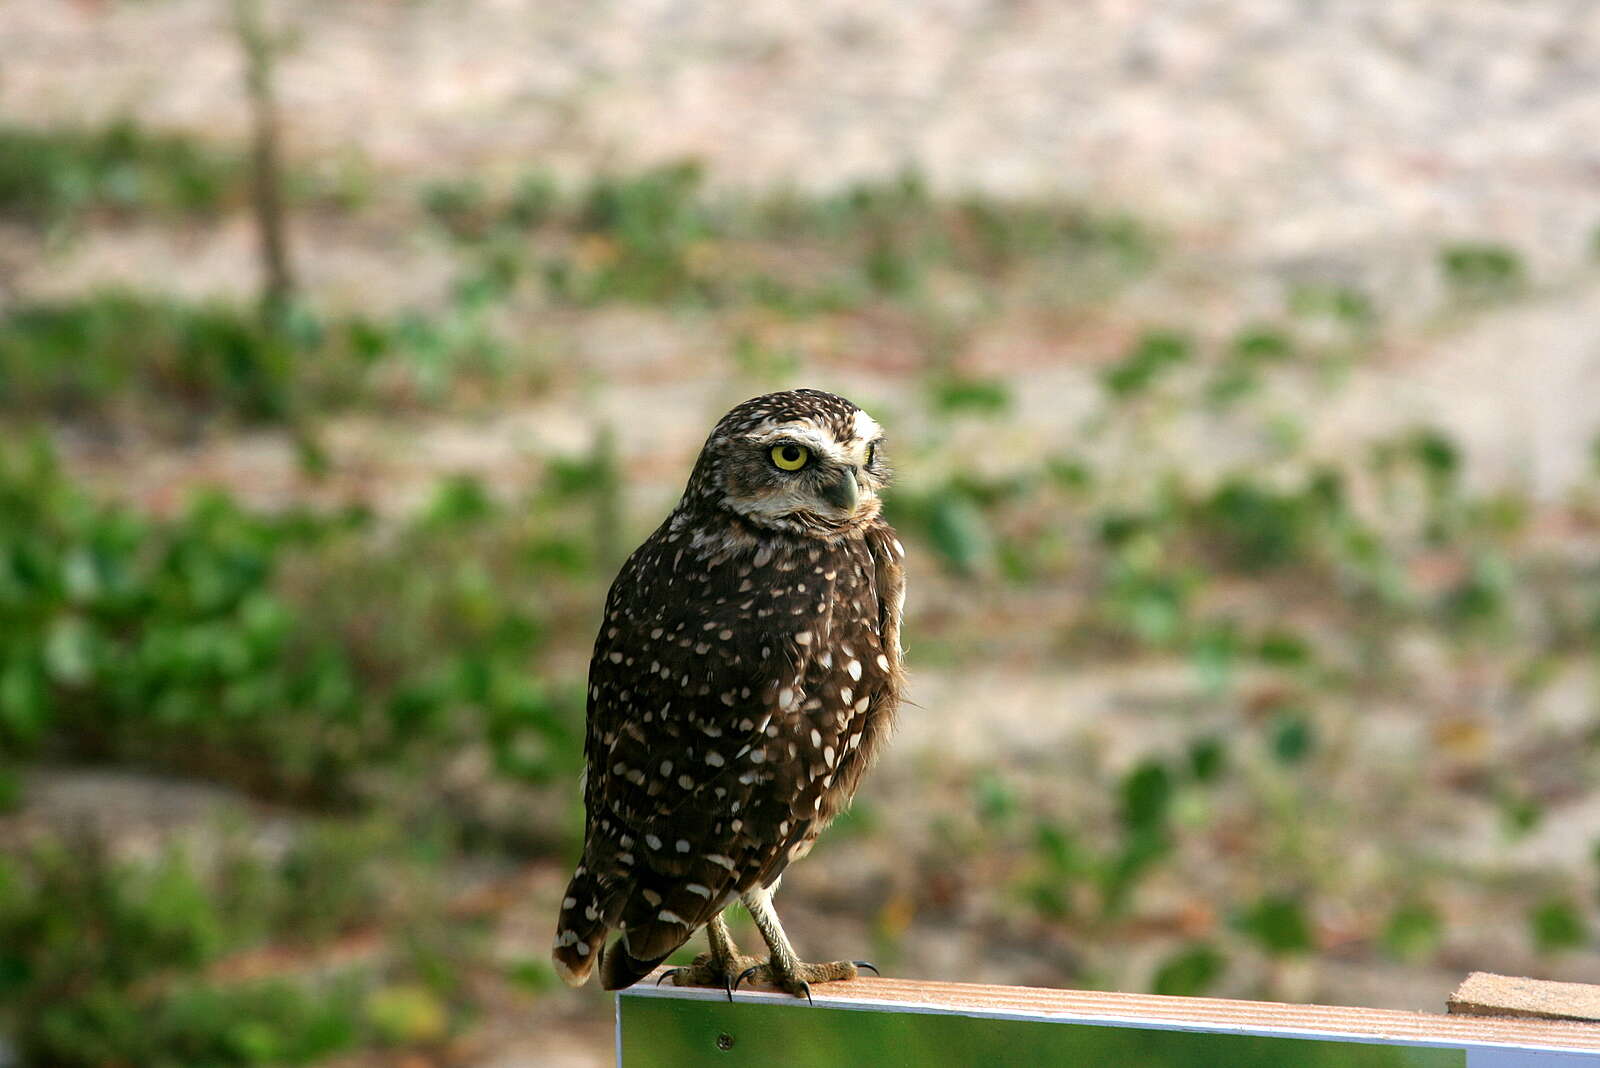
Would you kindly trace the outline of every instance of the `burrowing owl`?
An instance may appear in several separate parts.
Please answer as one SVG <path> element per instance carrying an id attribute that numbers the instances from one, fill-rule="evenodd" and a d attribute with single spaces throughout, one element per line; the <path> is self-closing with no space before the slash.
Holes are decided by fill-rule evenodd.
<path id="1" fill-rule="evenodd" d="M 627 560 L 610 591 L 589 669 L 586 793 L 585 849 L 563 899 L 552 958 L 567 983 L 581 985 L 598 959 L 605 988 L 623 989 L 647 974 L 707 924 L 711 952 L 671 974 L 678 984 L 733 986 L 747 972 L 795 995 L 808 994 L 808 983 L 855 977 L 857 962 L 802 963 L 788 942 L 770 902 L 781 876 L 845 807 L 890 732 L 904 680 L 899 637 L 904 593 L 903 546 L 881 517 L 878 493 L 890 479 L 877 422 L 844 398 L 812 389 L 759 396 L 734 408 L 712 429 L 676 510 Z M 742 897 L 771 953 L 766 965 L 738 954 L 721 913 L 737 897 Z M 623 933 L 609 949 L 604 944 L 613 928 Z"/>

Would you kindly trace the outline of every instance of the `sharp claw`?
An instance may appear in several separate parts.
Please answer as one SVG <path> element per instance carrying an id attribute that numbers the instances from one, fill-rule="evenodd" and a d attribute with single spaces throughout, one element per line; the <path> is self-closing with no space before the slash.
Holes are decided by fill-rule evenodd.
<path id="1" fill-rule="evenodd" d="M 655 985 L 659 987 L 663 981 L 673 978 L 684 969 L 679 968 L 672 968 L 664 972 L 659 976 Z"/>
<path id="2" fill-rule="evenodd" d="M 741 984 L 758 970 L 759 966 L 753 966 L 744 970 L 733 982 L 732 990 L 737 991 Z"/>
<path id="3" fill-rule="evenodd" d="M 858 960 L 850 962 L 857 967 L 869 969 L 876 975 L 881 977 L 881 973 L 877 966 L 871 962 L 867 961 Z"/>
<path id="4" fill-rule="evenodd" d="M 814 1002 L 811 995 L 810 984 L 802 980 L 801 983 L 801 991 L 807 999 L 809 1005 L 814 1007 Z"/>
<path id="5" fill-rule="evenodd" d="M 734 983 L 733 978 L 724 971 L 724 983 L 727 996 L 730 1003 L 734 1001 Z"/>

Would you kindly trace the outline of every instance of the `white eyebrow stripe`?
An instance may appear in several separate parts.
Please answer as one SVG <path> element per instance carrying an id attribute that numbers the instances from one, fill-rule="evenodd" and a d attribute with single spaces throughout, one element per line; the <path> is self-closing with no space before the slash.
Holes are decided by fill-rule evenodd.
<path id="1" fill-rule="evenodd" d="M 769 427 L 751 435 L 751 440 L 759 444 L 786 440 L 790 440 L 812 446 L 820 446 L 831 442 L 818 432 L 815 427 L 808 424 L 795 424 L 791 423 Z"/>
<path id="2" fill-rule="evenodd" d="M 760 446 L 781 441 L 792 441 L 807 447 L 816 455 L 837 461 L 849 459 L 848 453 L 839 443 L 821 434 L 812 426 L 801 424 L 785 424 L 763 430 L 750 436 L 750 440 Z"/>
<path id="3" fill-rule="evenodd" d="M 869 444 L 881 436 L 883 432 L 881 427 L 866 411 L 858 409 L 854 415 L 854 431 L 853 435 L 856 440 Z"/>

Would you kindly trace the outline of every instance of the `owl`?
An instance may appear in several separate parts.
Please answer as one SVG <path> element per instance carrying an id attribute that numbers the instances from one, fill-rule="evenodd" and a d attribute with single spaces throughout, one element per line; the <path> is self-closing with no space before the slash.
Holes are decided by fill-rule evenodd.
<path id="1" fill-rule="evenodd" d="M 584 849 L 561 904 L 553 955 L 556 970 L 570 986 L 584 984 L 597 960 L 605 989 L 622 989 L 644 977 L 705 926 L 711 951 L 669 974 L 678 985 L 716 985 L 732 991 L 744 977 L 808 998 L 809 984 L 855 977 L 860 962 L 804 963 L 796 956 L 772 906 L 783 873 L 847 805 L 889 736 L 904 684 L 900 630 L 904 598 L 903 545 L 880 515 L 879 494 L 890 478 L 879 424 L 847 399 L 802 388 L 758 397 L 731 409 L 710 432 L 677 507 L 624 564 L 608 595 L 590 667 L 587 712 Z M 721 914 L 737 897 L 746 906 L 770 952 L 765 962 L 739 954 Z"/>

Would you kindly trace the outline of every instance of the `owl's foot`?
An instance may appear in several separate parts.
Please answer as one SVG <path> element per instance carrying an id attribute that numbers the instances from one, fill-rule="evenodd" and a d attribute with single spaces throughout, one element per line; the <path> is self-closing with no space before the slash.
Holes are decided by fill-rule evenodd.
<path id="1" fill-rule="evenodd" d="M 705 986 L 725 989 L 731 1001 L 737 978 L 744 972 L 761 966 L 761 962 L 756 958 L 735 954 L 723 957 L 708 952 L 698 955 L 689 965 L 668 970 L 658 978 L 657 985 L 669 979 L 677 986 Z"/>
<path id="2" fill-rule="evenodd" d="M 746 968 L 733 983 L 733 990 L 737 989 L 745 981 L 771 986 L 797 997 L 803 996 L 811 1002 L 810 984 L 856 979 L 860 968 L 866 968 L 877 974 L 877 966 L 865 961 L 838 961 L 816 964 L 796 962 L 787 967 L 776 957 L 769 962 Z"/>

